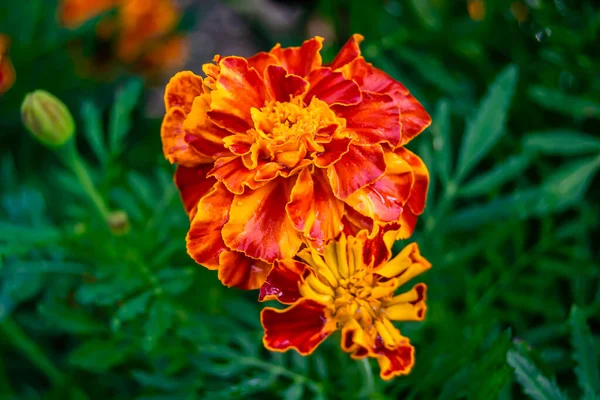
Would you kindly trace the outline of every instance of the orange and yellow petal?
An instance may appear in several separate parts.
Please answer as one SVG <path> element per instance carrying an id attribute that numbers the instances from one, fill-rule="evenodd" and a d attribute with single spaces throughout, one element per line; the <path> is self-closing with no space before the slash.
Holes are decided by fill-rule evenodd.
<path id="1" fill-rule="evenodd" d="M 405 160 L 396 154 L 391 152 L 386 152 L 385 157 L 387 169 L 384 176 L 373 183 L 358 190 L 345 199 L 346 203 L 360 213 L 378 222 L 391 222 L 399 220 L 403 211 L 405 204 L 410 196 L 414 181 L 412 168 Z"/>
<path id="2" fill-rule="evenodd" d="M 260 76 L 263 76 L 266 69 L 269 65 L 278 65 L 279 63 L 275 56 L 266 52 L 261 52 L 247 59 L 249 67 L 253 68 L 257 71 Z"/>
<path id="3" fill-rule="evenodd" d="M 164 156 L 169 162 L 174 163 L 188 167 L 196 166 L 200 164 L 212 162 L 212 157 L 200 153 L 188 143 L 188 136 L 183 127 L 184 122 L 186 118 L 186 113 L 181 107 L 172 107 L 167 112 L 163 120 L 161 127 L 161 136 Z"/>
<path id="4" fill-rule="evenodd" d="M 380 369 L 380 377 L 385 380 L 389 380 L 396 376 L 406 375 L 410 372 L 414 364 L 414 347 L 406 341 L 406 344 L 402 344 L 390 349 L 383 345 L 379 339 L 374 350 L 375 354 L 377 354 L 377 359 Z"/>
<path id="5" fill-rule="evenodd" d="M 386 94 L 368 93 L 364 92 L 362 101 L 358 104 L 346 107 L 340 106 L 334 107 L 334 111 L 338 117 L 346 119 L 346 129 L 352 131 L 359 142 L 368 144 L 387 143 L 394 148 L 400 143 L 401 136 L 400 111 L 393 98 Z"/>
<path id="6" fill-rule="evenodd" d="M 221 128 L 212 123 L 208 118 L 206 113 L 210 106 L 210 94 L 201 94 L 194 99 L 192 108 L 183 124 L 185 136 L 185 141 L 197 152 L 211 159 L 226 156 L 231 155 L 230 151 L 224 146 L 224 138 L 230 136 L 231 132 Z"/>
<path id="7" fill-rule="evenodd" d="M 417 284 L 408 292 L 395 296 L 390 300 L 385 302 L 385 315 L 389 320 L 402 321 L 421 321 L 425 318 L 425 314 L 427 309 L 425 301 L 426 299 L 427 286 L 423 283 Z"/>
<path id="8" fill-rule="evenodd" d="M 373 271 L 386 278 L 398 278 L 398 284 L 401 285 L 407 282 L 414 277 L 431 268 L 431 264 L 421 255 L 417 243 L 411 243 L 405 247 L 402 251 L 391 260 Z"/>
<path id="9" fill-rule="evenodd" d="M 334 59 L 330 66 L 334 70 L 338 69 L 346 65 L 355 59 L 361 56 L 360 44 L 364 39 L 363 35 L 358 34 L 354 34 L 344 45 L 340 50 Z"/>
<path id="10" fill-rule="evenodd" d="M 262 261 L 251 258 L 239 252 L 231 251 L 222 251 L 219 256 L 218 277 L 222 284 L 228 287 L 235 287 L 244 290 L 252 290 L 260 288 L 265 281 L 271 269 L 271 265 Z"/>
<path id="11" fill-rule="evenodd" d="M 272 55 L 278 60 L 280 65 L 282 66 L 291 74 L 297 75 L 301 77 L 305 77 L 313 70 L 320 67 L 322 64 L 322 59 L 320 52 L 324 38 L 316 37 L 305 41 L 300 47 L 294 47 L 282 48 L 278 43 L 269 53 Z"/>
<path id="12" fill-rule="evenodd" d="M 399 92 L 404 94 L 408 94 L 408 89 L 399 82 L 395 80 L 381 70 L 375 67 L 371 64 L 365 61 L 362 55 L 339 69 L 347 79 L 351 79 L 357 82 L 363 92 L 364 91 L 378 93 L 386 93 L 390 94 L 394 92 Z"/>
<path id="13" fill-rule="evenodd" d="M 328 167 L 327 174 L 334 193 L 337 197 L 343 200 L 358 190 L 374 182 L 384 174 L 386 169 L 384 153 L 380 145 L 366 145 L 350 144 L 349 151 L 342 156 L 339 161 Z"/>
<path id="14" fill-rule="evenodd" d="M 415 97 L 408 93 L 403 93 L 399 91 L 391 94 L 400 110 L 401 113 L 400 120 L 402 127 L 402 138 L 399 144 L 402 146 L 406 144 L 428 127 L 430 126 L 432 120 L 430 116 L 421 104 L 417 101 Z"/>
<path id="15" fill-rule="evenodd" d="M 211 165 L 209 164 L 204 164 L 197 167 L 188 168 L 183 166 L 178 166 L 174 175 L 174 180 L 179 192 L 186 211 L 190 216 L 190 219 L 194 217 L 197 207 L 197 205 L 201 198 L 209 192 L 217 182 L 214 178 L 207 177 L 207 173 L 210 171 Z"/>
<path id="16" fill-rule="evenodd" d="M 407 201 L 407 205 L 414 214 L 419 215 L 423 212 L 426 204 L 427 195 L 429 183 L 429 173 L 427 168 L 423 161 L 415 154 L 405 148 L 399 148 L 394 152 L 410 165 L 412 169 L 414 177 L 414 183 L 409 197 Z"/>
<path id="17" fill-rule="evenodd" d="M 299 175 L 291 193 L 290 200 L 286 207 L 289 217 L 296 229 L 300 231 L 320 249 L 328 241 L 335 238 L 343 230 L 342 218 L 344 214 L 344 203 L 335 197 L 324 173 L 317 169 L 313 175 L 306 167 Z"/>
<path id="18" fill-rule="evenodd" d="M 270 65 L 265 69 L 264 78 L 267 92 L 272 100 L 282 102 L 289 102 L 294 97 L 299 96 L 304 94 L 308 88 L 308 82 L 302 78 L 296 75 L 288 74 L 286 70 L 283 67 L 275 65 Z"/>
<path id="19" fill-rule="evenodd" d="M 328 320 L 327 310 L 325 306 L 313 300 L 301 299 L 290 307 L 284 310 L 279 310 L 272 308 L 265 308 L 261 313 L 261 322 L 265 331 L 263 342 L 266 348 L 273 351 L 285 351 L 289 349 L 294 349 L 303 355 L 309 354 L 336 329 L 335 324 Z"/>
<path id="20" fill-rule="evenodd" d="M 361 100 L 361 92 L 356 82 L 345 78 L 343 74 L 339 72 L 335 72 L 328 68 L 320 68 L 312 71 L 307 79 L 310 84 L 310 88 L 305 96 L 304 101 L 309 104 L 313 97 L 315 97 L 329 105 L 338 104 L 350 105 L 359 103 Z"/>
<path id="21" fill-rule="evenodd" d="M 203 93 L 203 79 L 190 71 L 184 71 L 178 73 L 172 77 L 166 87 L 164 98 L 166 112 L 173 107 L 180 107 L 186 114 L 190 112 L 195 98 L 199 96 Z"/>
<path id="22" fill-rule="evenodd" d="M 186 238 L 186 245 L 188 253 L 195 261 L 209 269 L 218 269 L 220 264 L 219 255 L 223 252 L 229 250 L 222 239 L 221 232 L 222 228 L 229 218 L 229 211 L 234 195 L 230 192 L 221 184 L 217 183 L 210 192 L 200 199 L 198 203 L 196 212 L 191 222 L 190 228 Z"/>
<path id="23" fill-rule="evenodd" d="M 285 210 L 285 206 L 288 201 L 291 189 L 285 181 L 276 179 L 255 190 L 246 190 L 243 194 L 235 195 L 231 207 L 229 219 L 222 229 L 222 236 L 227 246 L 233 250 L 240 251 L 251 257 L 269 262 L 279 259 L 291 258 L 295 256 L 302 243 L 301 235 L 294 227 Z"/>
<path id="24" fill-rule="evenodd" d="M 214 177 L 225 185 L 229 191 L 238 195 L 244 193 L 246 188 L 255 189 L 265 185 L 267 182 L 261 182 L 254 179 L 257 173 L 257 169 L 249 169 L 246 167 L 242 158 L 238 156 L 231 156 L 229 157 L 222 157 L 216 160 L 213 167 L 208 175 Z"/>
<path id="25" fill-rule="evenodd" d="M 276 260 L 271 270 L 264 283 L 260 288 L 259 301 L 277 300 L 281 303 L 286 304 L 291 304 L 297 301 L 301 296 L 299 289 L 300 282 L 308 266 L 301 262 L 291 259 Z"/>
<path id="26" fill-rule="evenodd" d="M 253 126 L 251 114 L 251 109 L 264 107 L 266 92 L 264 83 L 262 78 L 255 69 L 249 67 L 246 59 L 239 57 L 225 57 L 219 61 L 220 72 L 216 81 L 216 89 L 211 92 L 211 108 L 208 112 L 208 115 L 214 123 L 233 132 L 244 133 Z"/>

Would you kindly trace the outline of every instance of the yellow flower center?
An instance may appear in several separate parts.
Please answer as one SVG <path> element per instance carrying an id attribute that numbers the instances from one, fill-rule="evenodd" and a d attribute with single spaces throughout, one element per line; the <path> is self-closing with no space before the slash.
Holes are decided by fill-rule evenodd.
<path id="1" fill-rule="evenodd" d="M 303 143 L 309 151 L 323 151 L 321 146 L 314 141 L 321 136 L 327 143 L 327 138 L 341 126 L 345 126 L 345 120 L 337 118 L 335 114 L 331 111 L 326 103 L 314 98 L 309 105 L 305 106 L 301 98 L 297 97 L 287 102 L 281 102 L 275 101 L 271 102 L 260 109 L 252 109 L 251 113 L 255 128 L 260 139 L 267 140 L 275 147 L 290 143 L 295 143 L 297 149 Z"/>

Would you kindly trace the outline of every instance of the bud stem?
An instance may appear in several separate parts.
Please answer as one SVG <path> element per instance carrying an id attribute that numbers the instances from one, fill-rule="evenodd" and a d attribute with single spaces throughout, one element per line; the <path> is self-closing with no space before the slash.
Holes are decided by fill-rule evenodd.
<path id="1" fill-rule="evenodd" d="M 63 162 L 75 175 L 84 190 L 107 225 L 109 220 L 110 212 L 103 198 L 97 190 L 87 168 L 76 147 L 74 136 L 62 147 L 56 150 Z"/>

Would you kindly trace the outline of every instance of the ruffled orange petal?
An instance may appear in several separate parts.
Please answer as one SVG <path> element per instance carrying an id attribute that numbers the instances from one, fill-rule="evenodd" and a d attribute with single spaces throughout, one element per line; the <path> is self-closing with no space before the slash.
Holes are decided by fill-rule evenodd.
<path id="1" fill-rule="evenodd" d="M 308 82 L 297 75 L 288 74 L 282 66 L 271 65 L 266 68 L 264 76 L 267 92 L 273 100 L 281 102 L 289 102 L 291 98 L 304 94 L 308 88 Z"/>
<path id="2" fill-rule="evenodd" d="M 302 277 L 308 266 L 301 262 L 290 259 L 284 260 L 276 260 L 266 280 L 260 289 L 259 296 L 259 301 L 277 300 L 284 304 L 292 304 L 302 297 L 299 291 L 299 284 Z"/>
<path id="3" fill-rule="evenodd" d="M 329 323 L 325 306 L 313 300 L 301 299 L 290 307 L 284 310 L 279 310 L 272 308 L 266 308 L 261 311 L 261 322 L 265 330 L 263 341 L 266 348 L 273 351 L 285 351 L 291 348 L 296 349 L 301 355 L 307 355 L 313 352 L 315 348 L 335 330 L 335 324 Z"/>
<path id="4" fill-rule="evenodd" d="M 202 78 L 189 71 L 183 71 L 174 75 L 166 86 L 164 98 L 166 112 L 173 107 L 180 107 L 186 114 L 190 112 L 195 98 L 203 93 L 203 82 Z"/>
<path id="5" fill-rule="evenodd" d="M 256 69 L 256 70 L 260 76 L 263 76 L 266 69 L 269 65 L 278 65 L 278 59 L 273 55 L 265 52 L 261 52 L 247 59 L 249 67 Z"/>
<path id="6" fill-rule="evenodd" d="M 414 214 L 419 215 L 424 211 L 429 183 L 429 173 L 427 167 L 417 155 L 405 148 L 399 148 L 394 152 L 409 164 L 413 171 L 414 179 L 414 183 L 409 197 L 407 201 L 407 205 Z"/>
<path id="7" fill-rule="evenodd" d="M 409 238 L 414 232 L 418 218 L 418 216 L 411 211 L 408 207 L 405 207 L 403 211 L 401 216 L 400 227 L 397 234 L 397 240 L 405 239 Z"/>
<path id="8" fill-rule="evenodd" d="M 194 99 L 191 111 L 188 115 L 183 125 L 184 130 L 186 135 L 185 139 L 197 152 L 212 158 L 225 156 L 231 154 L 224 146 L 223 138 L 231 135 L 231 132 L 221 128 L 211 122 L 208 118 L 206 113 L 210 106 L 210 94 L 202 94 Z"/>
<path id="9" fill-rule="evenodd" d="M 313 241 L 317 248 L 322 248 L 327 241 L 336 237 L 343 230 L 342 218 L 344 214 L 344 203 L 335 197 L 327 180 L 322 171 L 317 170 L 312 175 L 309 169 L 304 169 L 299 175 L 291 193 L 290 201 L 286 206 L 287 212 L 296 229 L 304 233 L 304 235 Z"/>
<path id="10" fill-rule="evenodd" d="M 327 174 L 334 193 L 339 198 L 343 200 L 361 188 L 373 183 L 383 175 L 386 167 L 384 154 L 380 145 L 362 146 L 364 145 L 350 144 L 348 152 L 341 157 L 339 161 L 327 168 Z"/>
<path id="11" fill-rule="evenodd" d="M 358 190 L 345 199 L 345 202 L 357 211 L 366 216 L 378 222 L 390 222 L 399 220 L 404 206 L 410 195 L 414 180 L 411 166 L 403 159 L 399 156 L 391 152 L 386 152 L 385 157 L 387 168 L 384 176 L 375 182 Z"/>
<path id="12" fill-rule="evenodd" d="M 216 179 L 207 177 L 207 174 L 211 167 L 211 164 L 205 164 L 200 166 L 192 168 L 188 168 L 183 166 L 178 166 L 174 175 L 174 180 L 179 192 L 186 211 L 190 216 L 190 218 L 194 218 L 199 200 L 211 190 L 217 181 Z"/>
<path id="13" fill-rule="evenodd" d="M 333 61 L 330 66 L 333 70 L 340 68 L 349 63 L 355 59 L 361 56 L 360 44 L 364 39 L 363 35 L 357 34 L 351 35 L 351 37 L 340 50 Z"/>
<path id="14" fill-rule="evenodd" d="M 208 112 L 208 115 L 214 123 L 233 132 L 244 132 L 253 126 L 250 109 L 255 108 L 260 108 L 264 106 L 266 97 L 264 82 L 256 70 L 249 68 L 248 63 L 243 57 L 225 57 L 219 61 L 220 72 L 216 82 L 216 89 L 211 92 L 211 108 Z"/>
<path id="15" fill-rule="evenodd" d="M 320 68 L 312 71 L 307 79 L 310 84 L 310 88 L 304 99 L 305 103 L 309 104 L 313 97 L 316 97 L 329 105 L 336 104 L 343 104 L 348 105 L 360 103 L 361 98 L 361 92 L 356 82 L 345 78 L 343 74 L 339 72 L 334 72 L 328 68 Z"/>
<path id="16" fill-rule="evenodd" d="M 320 53 L 322 46 L 323 38 L 319 37 L 317 37 L 304 41 L 301 47 L 294 47 L 282 48 L 278 43 L 269 53 L 277 58 L 280 64 L 291 74 L 297 75 L 301 77 L 305 77 L 313 70 L 320 67 L 322 63 L 322 59 Z"/>
<path id="17" fill-rule="evenodd" d="M 362 102 L 352 106 L 335 106 L 333 109 L 337 116 L 346 119 L 346 128 L 356 133 L 356 137 L 359 142 L 371 144 L 387 142 L 394 148 L 400 143 L 401 135 L 400 111 L 393 98 L 386 94 L 368 93 L 364 92 Z"/>
<path id="18" fill-rule="evenodd" d="M 400 120 L 402 125 L 402 138 L 399 145 L 403 146 L 431 125 L 432 120 L 430 116 L 424 108 L 415 97 L 408 93 L 395 92 L 391 94 L 401 112 Z"/>
<path id="19" fill-rule="evenodd" d="M 245 290 L 251 290 L 258 289 L 265 281 L 271 269 L 271 265 L 262 261 L 253 259 L 241 253 L 233 251 L 224 251 L 220 253 L 219 260 L 218 277 L 222 284 L 228 287 L 236 287 Z"/>
<path id="20" fill-rule="evenodd" d="M 237 156 L 232 156 L 230 157 L 221 157 L 214 162 L 214 166 L 210 171 L 208 175 L 214 177 L 221 182 L 234 194 L 242 194 L 246 188 L 255 189 L 265 184 L 267 182 L 259 182 L 255 180 L 256 170 L 248 169 L 245 165 L 241 157 Z"/>
<path id="21" fill-rule="evenodd" d="M 321 145 L 324 150 L 313 155 L 313 160 L 315 165 L 320 168 L 325 168 L 339 161 L 343 155 L 350 151 L 350 145 L 354 139 L 348 138 L 343 137 L 341 138 L 335 138 L 331 139 L 329 143 L 322 143 Z"/>
<path id="22" fill-rule="evenodd" d="M 375 67 L 371 64 L 365 61 L 362 56 L 355 59 L 351 62 L 343 66 L 340 70 L 347 79 L 351 79 L 357 82 L 361 89 L 360 90 L 377 93 L 386 93 L 399 92 L 403 94 L 408 94 L 409 92 L 407 88 L 399 82 L 395 80 L 381 70 Z"/>
<path id="23" fill-rule="evenodd" d="M 392 349 L 389 349 L 384 346 L 379 336 L 376 341 L 376 345 L 374 352 L 378 355 L 377 360 L 380 367 L 380 375 L 382 379 L 389 380 L 396 376 L 405 375 L 410 372 L 414 363 L 414 347 L 407 342 L 406 344 L 397 346 Z"/>
<path id="24" fill-rule="evenodd" d="M 164 156 L 169 162 L 174 163 L 188 167 L 192 167 L 200 164 L 212 162 L 213 158 L 200 153 L 188 143 L 187 136 L 183 126 L 186 116 L 185 111 L 180 107 L 172 107 L 167 112 L 163 120 L 161 127 L 161 136 Z"/>
<path id="25" fill-rule="evenodd" d="M 190 229 L 186 238 L 186 242 L 188 254 L 198 263 L 209 269 L 215 269 L 219 268 L 219 255 L 224 251 L 230 250 L 225 245 L 221 236 L 221 229 L 228 219 L 230 206 L 234 195 L 227 190 L 222 184 L 217 183 L 212 190 L 201 199 L 198 204 L 196 214 L 191 222 Z"/>
<path id="26" fill-rule="evenodd" d="M 285 206 L 289 199 L 290 190 L 289 185 L 285 181 L 281 182 L 275 180 L 255 190 L 247 190 L 242 194 L 235 196 L 232 205 L 229 220 L 224 226 L 222 232 L 223 239 L 229 248 L 242 252 L 253 258 L 260 259 L 268 262 L 272 262 L 277 259 L 291 258 L 295 256 L 302 242 L 300 234 L 296 231 L 285 210 Z"/>

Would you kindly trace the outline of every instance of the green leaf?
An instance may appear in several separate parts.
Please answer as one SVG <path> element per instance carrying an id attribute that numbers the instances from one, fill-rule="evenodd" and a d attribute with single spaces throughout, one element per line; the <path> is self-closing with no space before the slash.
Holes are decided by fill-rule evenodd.
<path id="1" fill-rule="evenodd" d="M 124 139 L 131 126 L 130 114 L 134 109 L 136 105 L 143 88 L 143 82 L 139 79 L 132 79 L 121 88 L 117 92 L 114 105 L 111 111 L 109 123 L 109 145 L 112 156 L 118 155 L 122 149 Z"/>
<path id="2" fill-rule="evenodd" d="M 105 330 L 105 326 L 91 317 L 84 311 L 81 309 L 76 309 L 57 303 L 52 303 L 48 304 L 40 304 L 38 307 L 39 314 L 52 326 L 62 331 L 75 334 L 91 334 L 104 331 Z"/>
<path id="3" fill-rule="evenodd" d="M 531 132 L 524 137 L 523 142 L 524 149 L 528 151 L 539 152 L 545 154 L 566 156 L 584 154 L 596 153 L 600 152 L 600 139 L 585 133 L 577 131 L 565 129 L 555 129 L 551 130 Z"/>
<path id="4" fill-rule="evenodd" d="M 144 281 L 138 278 L 122 279 L 112 282 L 98 282 L 88 283 L 79 287 L 76 293 L 75 298 L 79 303 L 84 304 L 111 305 L 123 300 L 139 289 L 144 285 Z"/>
<path id="5" fill-rule="evenodd" d="M 102 120 L 100 111 L 93 102 L 85 100 L 81 108 L 81 113 L 84 124 L 84 128 L 83 132 L 93 153 L 102 164 L 105 164 L 108 158 L 107 150 L 104 141 L 104 133 L 102 125 Z"/>
<path id="6" fill-rule="evenodd" d="M 509 350 L 507 357 L 507 361 L 510 366 L 514 368 L 515 372 L 515 376 L 517 380 L 522 387 L 525 394 L 529 395 L 533 400 L 568 400 L 554 381 L 551 381 L 540 372 L 535 365 L 515 350 Z"/>
<path id="7" fill-rule="evenodd" d="M 145 337 L 144 338 L 144 347 L 147 351 L 152 350 L 159 340 L 169 329 L 173 325 L 174 310 L 171 303 L 162 299 L 155 300 L 150 309 L 149 317 L 144 326 Z"/>
<path id="8" fill-rule="evenodd" d="M 535 85 L 529 89 L 528 93 L 531 99 L 544 108 L 577 118 L 600 118 L 600 103 L 583 97 L 568 95 L 556 89 Z"/>
<path id="9" fill-rule="evenodd" d="M 510 180 L 521 175 L 524 170 L 529 166 L 530 160 L 530 155 L 511 156 L 509 159 L 497 165 L 489 171 L 479 175 L 473 178 L 466 184 L 459 189 L 459 196 L 464 197 L 473 197 L 488 194 Z"/>
<path id="10" fill-rule="evenodd" d="M 150 291 L 147 291 L 128 300 L 122 304 L 114 315 L 111 321 L 111 327 L 114 331 L 118 331 L 122 323 L 123 322 L 131 320 L 145 312 L 148 303 L 154 294 L 154 290 Z"/>
<path id="11" fill-rule="evenodd" d="M 511 64 L 503 70 L 491 85 L 476 112 L 468 122 L 460 150 L 456 174 L 456 181 L 460 182 L 492 148 L 500 138 L 505 129 L 505 123 L 510 103 L 518 78 L 518 69 Z"/>
<path id="12" fill-rule="evenodd" d="M 72 351 L 69 355 L 69 363 L 83 369 L 98 373 L 102 373 L 107 371 L 111 368 L 122 363 L 127 357 L 130 349 L 126 346 L 120 343 L 110 340 L 105 340 L 95 339 L 84 343 Z"/>
<path id="13" fill-rule="evenodd" d="M 450 141 L 450 104 L 448 100 L 442 99 L 437 103 L 432 124 L 430 129 L 433 139 L 433 148 L 435 155 L 435 166 L 441 180 L 446 186 L 452 174 L 452 145 Z"/>
<path id="14" fill-rule="evenodd" d="M 570 312 L 569 323 L 571 330 L 571 341 L 574 351 L 573 358 L 577 364 L 575 371 L 579 385 L 584 395 L 593 398 L 600 398 L 600 372 L 599 361 L 595 343 L 589 327 L 586 322 L 584 312 L 574 305 Z"/>
<path id="15" fill-rule="evenodd" d="M 466 87 L 465 82 L 457 79 L 449 73 L 445 66 L 441 63 L 439 59 L 426 53 L 420 53 L 405 47 L 395 48 L 395 54 L 401 59 L 409 63 L 414 70 L 422 76 L 422 78 L 429 82 L 448 94 L 454 97 L 459 96 L 464 93 Z"/>
<path id="16" fill-rule="evenodd" d="M 178 295 L 184 292 L 193 284 L 196 271 L 196 268 L 191 267 L 189 268 L 168 268 L 160 270 L 156 275 L 160 282 L 160 286 L 169 294 L 173 296 Z"/>
<path id="17" fill-rule="evenodd" d="M 578 160 L 560 169 L 554 175 L 550 176 L 542 186 L 535 188 L 517 191 L 510 195 L 498 197 L 486 204 L 472 206 L 461 210 L 447 220 L 447 224 L 451 229 L 462 230 L 469 230 L 474 229 L 482 224 L 509 218 L 527 218 L 533 216 L 540 216 L 555 212 L 562 211 L 579 203 L 597 170 L 600 166 L 600 156 L 598 157 Z"/>
<path id="18" fill-rule="evenodd" d="M 301 382 L 295 382 L 287 388 L 283 393 L 283 398 L 287 400 L 300 400 L 302 399 L 304 394 L 305 388 L 304 384 Z"/>

